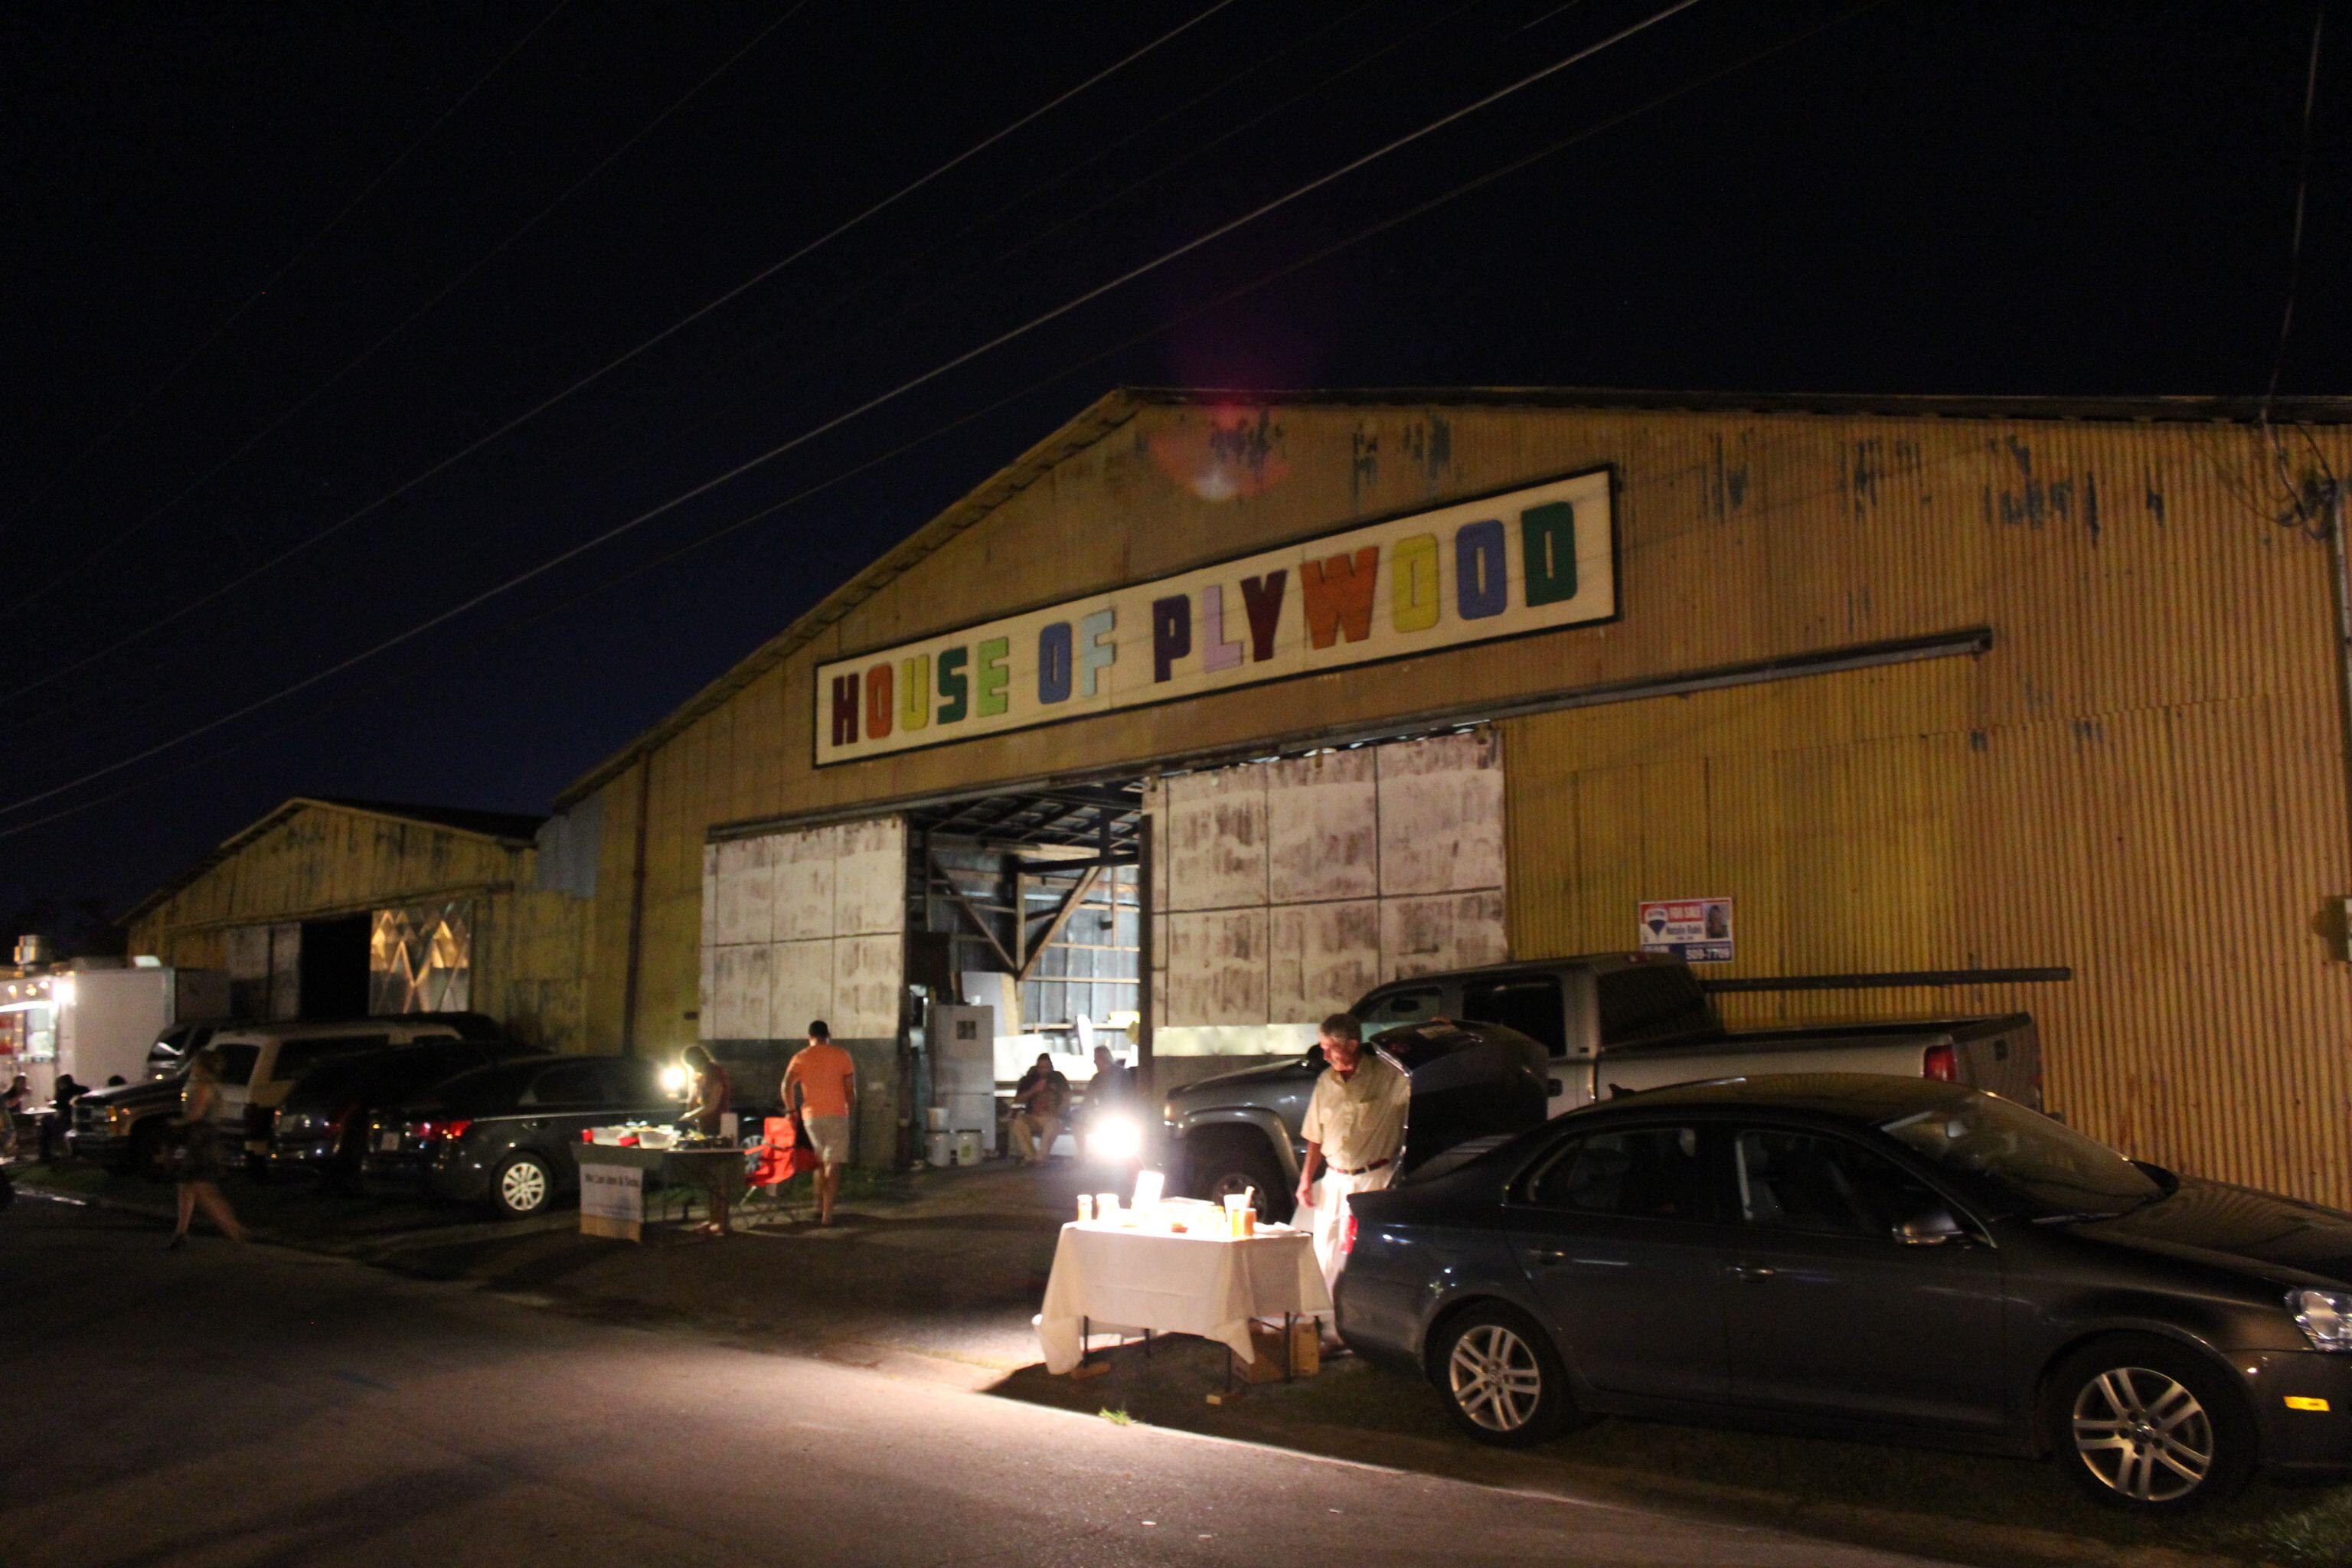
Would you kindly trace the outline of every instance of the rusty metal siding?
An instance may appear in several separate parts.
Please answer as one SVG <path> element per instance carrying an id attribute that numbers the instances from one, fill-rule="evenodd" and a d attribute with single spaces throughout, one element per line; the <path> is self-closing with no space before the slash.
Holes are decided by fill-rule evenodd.
<path id="1" fill-rule="evenodd" d="M 1750 1020 L 1815 1013 L 2028 1009 L 2042 1021 L 2050 1102 L 2093 1133 L 2165 1163 L 2352 1206 L 2352 971 L 2336 958 L 2326 902 L 2351 885 L 2326 549 L 2264 507 L 2261 448 L 2240 428 L 2061 426 L 1845 438 L 1843 475 L 1755 462 L 1756 504 L 1783 519 L 1781 572 L 1844 584 L 1856 618 L 1894 608 L 1927 625 L 1975 619 L 1996 628 L 1990 654 L 1509 721 L 1512 947 L 1519 957 L 1629 945 L 1639 899 L 1726 894 L 1737 899 L 1739 958 L 1727 975 L 2069 965 L 2072 983 L 1894 992 L 1739 994 L 1729 1010 Z"/>
<path id="2" fill-rule="evenodd" d="M 130 929 L 133 950 L 189 966 L 221 967 L 226 959 L 226 933 L 233 929 L 466 897 L 477 903 L 472 1004 L 529 1040 L 556 1049 L 579 1050 L 586 1047 L 584 977 L 593 910 L 588 900 L 535 889 L 535 849 L 427 825 L 324 805 L 305 805 L 241 845 L 163 898 L 142 908 Z"/>
<path id="3" fill-rule="evenodd" d="M 1184 405 L 1143 407 L 991 494 L 881 589 L 652 742 L 639 1042 L 658 1049 L 693 1037 L 703 837 L 711 826 L 1225 748 L 1253 747 L 1331 725 L 1977 626 L 1994 628 L 1992 653 L 1510 721 L 1509 921 L 1515 952 L 1624 946 L 1636 897 L 1727 892 L 1738 899 L 1742 971 L 1787 973 L 2070 963 L 2069 985 L 1803 998 L 1805 1010 L 2027 1006 L 2043 1019 L 2053 1102 L 2152 1156 L 2347 1204 L 2346 977 L 2313 929 L 2322 899 L 2352 889 L 2336 721 L 2326 548 L 2284 526 L 2259 436 L 2244 425 L 1507 406 L 1286 405 L 1259 413 Z M 813 668 L 844 654 L 1414 509 L 1602 463 L 1617 470 L 1622 617 L 1617 622 L 814 771 Z M 617 1005 L 636 770 L 609 775 L 595 984 Z M 2352 467 L 2343 427 L 2313 432 L 2340 472 Z M 1229 468 L 1219 486 L 1186 482 L 1204 452 Z M 1758 1016 L 1797 1005 L 1759 996 L 1739 1005 Z"/>

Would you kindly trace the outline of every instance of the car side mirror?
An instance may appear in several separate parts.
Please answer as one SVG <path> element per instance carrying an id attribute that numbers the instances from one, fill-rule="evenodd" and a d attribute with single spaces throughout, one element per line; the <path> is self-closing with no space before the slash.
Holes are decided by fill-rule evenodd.
<path id="1" fill-rule="evenodd" d="M 1917 1247 L 1940 1246 L 1963 1237 L 1966 1234 L 1958 1219 L 1948 1209 L 1937 1207 L 1915 1215 L 1902 1222 L 1894 1230 L 1894 1239 L 1905 1245 Z"/>

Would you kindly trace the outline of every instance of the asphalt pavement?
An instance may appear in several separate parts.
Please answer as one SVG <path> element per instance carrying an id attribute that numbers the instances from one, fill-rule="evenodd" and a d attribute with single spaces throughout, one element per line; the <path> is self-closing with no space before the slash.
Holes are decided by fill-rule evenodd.
<path id="1" fill-rule="evenodd" d="M 1074 1414 L 667 1331 L 615 1326 L 538 1310 L 475 1288 L 406 1279 L 340 1259 L 206 1238 L 170 1254 L 152 1221 L 26 1195 L 0 1217 L 0 1335 L 10 1399 L 0 1434 L 0 1560 L 14 1568 L 323 1563 L 810 1564 L 1124 1565 L 1687 1564 L 1866 1568 L 1926 1561 L 1606 1500 L 1514 1492 Z"/>

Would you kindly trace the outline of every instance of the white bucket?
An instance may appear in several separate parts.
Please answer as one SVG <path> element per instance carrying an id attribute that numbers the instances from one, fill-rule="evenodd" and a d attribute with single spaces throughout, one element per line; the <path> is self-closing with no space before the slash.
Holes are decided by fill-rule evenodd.
<path id="1" fill-rule="evenodd" d="M 935 1168 L 946 1168 L 955 1163 L 956 1143 L 954 1135 L 947 1131 L 936 1131 L 926 1133 L 927 1163 Z"/>
<path id="2" fill-rule="evenodd" d="M 949 1131 L 948 1109 L 943 1106 L 934 1106 L 927 1110 L 927 1128 L 931 1132 L 940 1132 Z"/>
<path id="3" fill-rule="evenodd" d="M 956 1163 L 962 1165 L 977 1165 L 982 1160 L 982 1135 L 979 1131 L 967 1129 L 956 1131 Z"/>

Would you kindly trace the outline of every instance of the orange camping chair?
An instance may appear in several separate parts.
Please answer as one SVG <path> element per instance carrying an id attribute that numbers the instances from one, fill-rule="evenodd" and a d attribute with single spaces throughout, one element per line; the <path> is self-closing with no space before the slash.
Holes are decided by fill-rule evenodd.
<path id="1" fill-rule="evenodd" d="M 815 1152 L 802 1139 L 793 1116 L 764 1118 L 762 1141 L 752 1159 L 747 1179 L 751 1187 L 779 1187 L 804 1172 L 816 1170 L 821 1163 Z"/>

